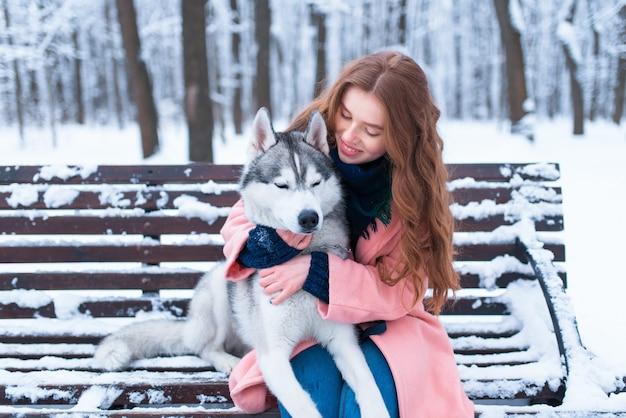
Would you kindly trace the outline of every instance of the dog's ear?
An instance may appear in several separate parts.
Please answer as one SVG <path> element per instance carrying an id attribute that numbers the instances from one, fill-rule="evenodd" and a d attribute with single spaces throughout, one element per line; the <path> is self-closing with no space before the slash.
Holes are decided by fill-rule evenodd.
<path id="1" fill-rule="evenodd" d="M 252 137 L 248 149 L 248 161 L 252 160 L 275 144 L 277 140 L 271 122 L 269 112 L 266 108 L 262 107 L 257 112 L 252 124 Z"/>
<path id="2" fill-rule="evenodd" d="M 327 139 L 327 129 L 323 117 L 319 111 L 315 110 L 311 114 L 305 136 L 305 142 L 306 142 L 326 155 L 329 156 L 329 147 Z"/>

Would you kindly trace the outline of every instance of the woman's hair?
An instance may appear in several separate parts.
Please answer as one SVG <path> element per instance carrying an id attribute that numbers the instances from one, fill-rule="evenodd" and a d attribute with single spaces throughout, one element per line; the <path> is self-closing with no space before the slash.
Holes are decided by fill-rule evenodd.
<path id="1" fill-rule="evenodd" d="M 414 60 L 398 52 L 387 51 L 361 57 L 347 64 L 334 84 L 323 92 L 292 122 L 290 129 L 305 129 L 311 112 L 316 109 L 322 113 L 327 124 L 331 146 L 336 144 L 334 120 L 347 88 L 356 87 L 372 94 L 381 102 L 386 113 L 386 122 L 384 126 L 387 153 L 392 165 L 392 196 L 402 221 L 404 229 L 401 239 L 401 259 L 392 272 L 380 270 L 382 280 L 393 286 L 405 277 L 409 279 L 416 290 L 415 303 L 423 296 L 424 288 L 419 270 L 427 272 L 429 285 L 433 289 L 432 297 L 425 301 L 426 308 L 438 315 L 448 296 L 448 289 L 456 290 L 460 288 L 458 275 L 452 266 L 454 251 L 452 239 L 455 222 L 449 209 L 452 199 L 446 185 L 448 174 L 442 158 L 443 142 L 435 127 L 441 113 L 432 98 L 424 72 Z"/>

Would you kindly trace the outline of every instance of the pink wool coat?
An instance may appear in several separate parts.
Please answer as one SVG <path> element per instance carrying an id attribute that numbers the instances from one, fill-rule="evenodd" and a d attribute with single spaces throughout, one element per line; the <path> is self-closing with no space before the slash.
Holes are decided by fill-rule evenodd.
<path id="1" fill-rule="evenodd" d="M 376 232 L 370 229 L 370 239 L 359 238 L 354 256 L 354 260 L 343 260 L 329 254 L 329 304 L 319 302 L 318 309 L 323 318 L 343 322 L 358 324 L 378 320 L 387 320 L 386 332 L 370 337 L 388 360 L 396 385 L 401 418 L 442 417 L 474 417 L 474 406 L 463 390 L 451 346 L 446 331 L 436 317 L 425 311 L 422 302 L 412 307 L 413 289 L 403 285 L 389 286 L 381 282 L 376 266 L 377 261 L 392 265 L 399 256 L 402 229 L 399 221 L 393 214 L 387 227 L 378 221 Z M 244 357 L 231 374 L 229 383 L 232 398 L 238 407 L 249 413 L 260 413 L 269 407 L 266 401 L 267 391 L 253 351 Z M 242 267 L 236 260 L 248 237 L 248 231 L 254 226 L 246 219 L 241 200 L 234 207 L 221 233 L 225 240 L 224 253 L 227 259 L 227 279 L 239 280 L 248 276 L 253 270 Z M 298 345 L 294 354 L 313 344 L 309 342 Z"/>

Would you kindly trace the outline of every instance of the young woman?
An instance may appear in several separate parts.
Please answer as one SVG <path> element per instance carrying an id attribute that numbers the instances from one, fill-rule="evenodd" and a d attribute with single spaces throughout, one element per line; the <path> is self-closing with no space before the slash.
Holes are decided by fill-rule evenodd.
<path id="1" fill-rule="evenodd" d="M 392 417 L 473 417 L 473 405 L 463 391 L 453 353 L 445 330 L 436 317 L 446 301 L 449 289 L 459 289 L 458 276 L 453 268 L 453 219 L 449 210 L 450 196 L 446 188 L 447 173 L 442 158 L 443 143 L 437 132 L 436 123 L 440 114 L 432 99 L 424 72 L 411 58 L 396 52 L 383 52 L 358 58 L 345 67 L 335 83 L 306 108 L 293 122 L 291 129 L 305 129 L 311 112 L 317 108 L 327 123 L 332 156 L 345 182 L 354 259 L 344 260 L 329 254 L 321 281 L 319 260 L 312 264 L 310 255 L 298 255 L 283 263 L 260 271 L 265 292 L 274 296 L 272 303 L 279 304 L 301 288 L 319 298 L 319 314 L 330 320 L 359 324 L 365 337 L 362 348 Z M 311 395 L 324 417 L 360 417 L 352 392 L 342 380 L 329 354 L 321 346 L 309 344 L 298 347 L 292 361 L 298 380 Z M 231 395 L 239 407 L 251 413 L 266 410 L 266 390 L 252 352 L 243 358 L 230 377 Z M 238 257 L 246 248 L 252 226 L 244 217 L 242 205 L 237 204 L 222 231 L 229 279 L 237 280 L 247 276 L 251 271 Z M 307 238 L 278 230 L 279 244 L 301 249 L 307 244 Z M 429 287 L 433 292 L 425 301 L 424 296 Z"/>

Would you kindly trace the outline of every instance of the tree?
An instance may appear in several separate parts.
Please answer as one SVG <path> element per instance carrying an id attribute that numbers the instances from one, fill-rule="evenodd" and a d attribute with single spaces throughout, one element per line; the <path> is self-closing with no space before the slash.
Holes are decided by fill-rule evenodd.
<path id="1" fill-rule="evenodd" d="M 315 84 L 314 96 L 318 96 L 326 85 L 324 85 L 327 72 L 326 63 L 326 15 L 324 11 L 320 9 L 318 5 L 310 4 L 310 13 L 312 22 L 317 31 L 316 65 Z"/>
<path id="2" fill-rule="evenodd" d="M 185 95 L 185 112 L 189 133 L 189 157 L 190 161 L 213 162 L 213 156 L 212 141 L 214 124 L 209 94 L 209 83 L 205 28 L 206 24 L 205 11 L 206 0 L 181 0 L 182 14 L 183 56 Z"/>
<path id="3" fill-rule="evenodd" d="M 233 25 L 231 50 L 233 62 L 236 68 L 233 74 L 234 82 L 232 108 L 232 114 L 234 127 L 236 134 L 241 134 L 243 131 L 243 119 L 242 96 L 242 71 L 240 51 L 242 40 L 240 32 L 241 30 L 241 25 L 239 13 L 237 5 L 237 0 L 230 0 L 230 5 Z"/>
<path id="4" fill-rule="evenodd" d="M 143 157 L 147 158 L 157 152 L 159 147 L 158 130 L 158 117 L 152 94 L 152 86 L 146 65 L 141 56 L 141 45 L 137 27 L 137 18 L 133 0 L 116 0 L 116 3 L 122 36 L 122 40 L 125 52 L 128 77 L 133 99 L 137 109 L 137 119 L 141 134 Z"/>
<path id="5" fill-rule="evenodd" d="M 14 75 L 15 97 L 15 102 L 18 124 L 18 126 L 21 143 L 23 145 L 25 140 L 24 137 L 24 115 L 20 73 L 17 58 L 14 58 L 12 63 Z M 5 0 L 3 4 L 4 15 L 7 32 L 7 42 L 10 48 L 13 44 L 12 37 L 10 31 L 10 18 L 8 8 L 8 1 Z"/>
<path id="6" fill-rule="evenodd" d="M 626 84 L 626 9 L 626 5 L 621 7 L 619 14 L 622 24 L 621 38 L 622 42 L 619 54 L 617 73 L 617 81 L 614 92 L 614 107 L 612 119 L 614 123 L 619 124 L 624 111 L 624 100 Z"/>
<path id="7" fill-rule="evenodd" d="M 77 107 L 75 119 L 77 123 L 81 125 L 85 123 L 85 112 L 83 99 L 82 72 L 82 59 L 80 59 L 80 50 L 78 40 L 78 31 L 76 28 L 72 33 L 72 40 L 73 46 L 76 52 L 76 56 L 74 58 L 74 87 L 75 85 L 74 94 L 74 100 Z"/>
<path id="8" fill-rule="evenodd" d="M 270 33 L 271 23 L 271 12 L 269 0 L 254 0 L 255 26 L 255 38 L 257 45 L 257 67 L 255 83 L 255 91 L 257 107 L 265 107 L 271 112 L 271 94 L 270 71 L 270 43 L 271 37 Z"/>
<path id="9" fill-rule="evenodd" d="M 513 11 L 519 11 L 519 5 L 518 0 L 493 0 L 500 29 L 502 46 L 505 53 L 505 60 L 509 113 L 509 117 L 511 121 L 511 132 L 524 134 L 531 140 L 534 135 L 532 126 L 526 123 L 525 116 L 532 111 L 528 99 L 525 74 L 524 56 L 521 42 L 520 15 L 519 13 L 512 12 L 512 8 L 518 7 Z"/>
<path id="10" fill-rule="evenodd" d="M 582 87 L 579 79 L 578 68 L 581 57 L 578 43 L 576 39 L 576 34 L 573 25 L 574 14 L 576 9 L 576 0 L 570 0 L 564 4 L 561 14 L 561 19 L 557 28 L 557 34 L 562 45 L 566 61 L 570 76 L 570 86 L 572 103 L 573 119 L 573 135 L 582 135 L 584 132 L 584 105 Z"/>
<path id="11" fill-rule="evenodd" d="M 109 83 L 111 91 L 109 95 L 113 99 L 113 104 L 109 108 L 109 112 L 114 112 L 118 126 L 120 129 L 124 127 L 123 109 L 122 99 L 120 91 L 120 86 L 119 67 L 118 60 L 115 53 L 115 40 L 118 39 L 113 32 L 112 23 L 113 19 L 111 15 L 112 4 L 112 0 L 107 0 L 105 3 L 104 13 L 105 31 L 105 43 L 108 59 L 110 63 L 109 67 L 111 74 L 112 82 Z"/>

